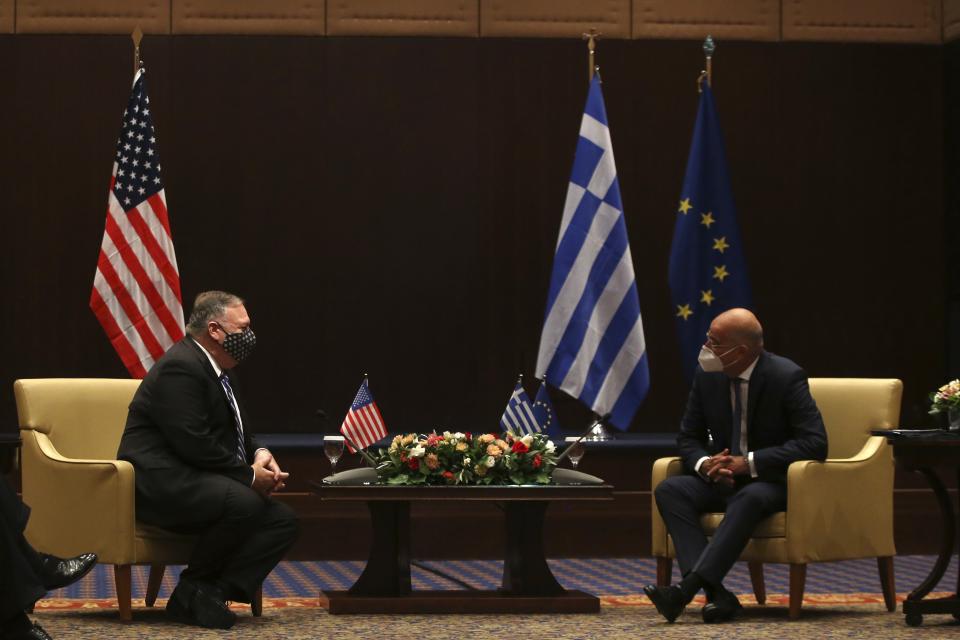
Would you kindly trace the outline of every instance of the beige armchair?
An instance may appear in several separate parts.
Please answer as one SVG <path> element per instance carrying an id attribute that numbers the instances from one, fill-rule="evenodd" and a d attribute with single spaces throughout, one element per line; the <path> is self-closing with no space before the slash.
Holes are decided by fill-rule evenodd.
<path id="1" fill-rule="evenodd" d="M 148 607 L 155 603 L 166 564 L 186 564 L 194 544 L 194 538 L 135 522 L 134 470 L 131 463 L 114 459 L 125 424 L 128 406 L 139 385 L 139 380 L 107 379 L 27 379 L 16 381 L 14 387 L 23 445 L 22 458 L 23 499 L 32 509 L 26 535 L 31 544 L 42 551 L 62 556 L 70 556 L 89 551 L 97 553 L 101 562 L 115 565 L 116 589 L 121 620 L 131 621 L 131 565 L 148 563 L 151 567 L 145 602 Z M 252 607 L 254 615 L 260 615 L 262 608 L 261 591 L 257 592 Z"/>
<path id="2" fill-rule="evenodd" d="M 821 411 L 828 435 L 829 457 L 825 462 L 799 461 L 790 465 L 787 478 L 788 510 L 773 515 L 761 522 L 741 556 L 748 564 L 757 601 L 762 605 L 766 598 L 762 563 L 788 563 L 790 567 L 789 616 L 796 619 L 801 612 L 807 563 L 876 557 L 884 600 L 889 612 L 896 609 L 893 558 L 895 554 L 893 535 L 893 486 L 894 466 L 891 449 L 884 438 L 870 435 L 870 429 L 895 427 L 898 423 L 903 383 L 897 379 L 813 378 L 809 380 L 811 392 Z M 675 550 L 654 500 L 652 500 L 652 553 L 657 559 L 657 583 L 663 586 L 669 584 Z M 657 459 L 652 471 L 652 489 L 669 476 L 683 473 L 680 457 Z M 701 524 L 708 535 L 722 522 L 723 512 L 702 515 Z"/>

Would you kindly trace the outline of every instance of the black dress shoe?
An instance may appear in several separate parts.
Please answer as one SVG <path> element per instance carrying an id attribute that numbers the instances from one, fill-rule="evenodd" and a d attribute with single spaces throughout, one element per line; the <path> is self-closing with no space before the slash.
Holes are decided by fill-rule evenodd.
<path id="1" fill-rule="evenodd" d="M 97 561 L 97 555 L 93 553 L 86 553 L 72 558 L 64 559 L 48 554 L 40 553 L 40 576 L 43 587 L 49 591 L 65 587 L 83 578 L 95 565 Z"/>
<path id="2" fill-rule="evenodd" d="M 721 587 L 715 591 L 711 600 L 701 610 L 702 618 L 705 623 L 717 623 L 727 621 L 733 618 L 741 612 L 743 608 L 736 596 L 733 593 Z"/>
<path id="3" fill-rule="evenodd" d="M 2 636 L 4 640 L 53 640 L 51 636 L 37 623 L 33 623 L 29 629 L 13 633 L 8 633 Z"/>
<path id="4" fill-rule="evenodd" d="M 230 629 L 236 621 L 236 615 L 226 606 L 222 592 L 214 586 L 206 583 L 181 580 L 171 595 L 166 607 L 167 615 L 175 621 L 196 626 L 219 629 Z"/>
<path id="5" fill-rule="evenodd" d="M 678 586 L 661 587 L 654 585 L 648 585 L 643 588 L 644 592 L 653 603 L 658 611 L 669 623 L 673 623 L 683 612 L 687 602 Z"/>

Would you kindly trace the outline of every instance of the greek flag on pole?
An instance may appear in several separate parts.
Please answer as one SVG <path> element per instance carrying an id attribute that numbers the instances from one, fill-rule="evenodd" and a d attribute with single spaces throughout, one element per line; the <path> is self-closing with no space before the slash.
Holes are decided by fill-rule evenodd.
<path id="1" fill-rule="evenodd" d="M 508 402 L 500 421 L 502 429 L 514 433 L 530 434 L 541 431 L 533 412 L 529 398 L 522 385 L 521 379 L 518 379 L 514 390 Z"/>
<path id="2" fill-rule="evenodd" d="M 599 77 L 595 75 L 591 83 L 583 117 L 557 244 L 537 362 L 537 377 L 577 398 L 619 429 L 626 429 L 649 389 L 649 374 L 639 300 L 618 184 L 612 146 Z"/>

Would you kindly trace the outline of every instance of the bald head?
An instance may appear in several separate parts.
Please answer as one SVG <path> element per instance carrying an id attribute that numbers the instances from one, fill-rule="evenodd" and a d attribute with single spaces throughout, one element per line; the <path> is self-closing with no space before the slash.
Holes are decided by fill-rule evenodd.
<path id="1" fill-rule="evenodd" d="M 754 314 L 747 309 L 735 308 L 719 314 L 711 323 L 706 344 L 721 360 L 724 366 L 724 371 L 728 376 L 737 377 L 754 361 L 763 349 L 763 336 L 762 327 Z"/>
<path id="2" fill-rule="evenodd" d="M 763 333 L 761 324 L 752 312 L 743 308 L 734 308 L 719 314 L 711 324 L 711 331 L 716 329 L 736 343 L 743 344 L 753 349 L 760 350 L 763 346 Z"/>

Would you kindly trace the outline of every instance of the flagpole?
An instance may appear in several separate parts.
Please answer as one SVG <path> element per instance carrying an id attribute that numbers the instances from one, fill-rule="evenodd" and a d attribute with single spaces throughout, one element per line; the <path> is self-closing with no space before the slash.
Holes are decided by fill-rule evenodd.
<path id="1" fill-rule="evenodd" d="M 360 454 L 368 464 L 372 467 L 376 467 L 376 463 L 372 456 L 363 449 L 359 447 L 351 440 L 347 434 L 341 431 L 341 433 L 346 440 L 350 447 L 356 452 Z"/>
<path id="2" fill-rule="evenodd" d="M 138 23 L 131 35 L 134 45 L 134 75 L 139 71 L 141 64 L 140 51 L 140 47 L 143 36 L 143 33 Z"/>
<path id="3" fill-rule="evenodd" d="M 587 40 L 588 56 L 588 83 L 592 81 L 594 75 L 597 70 L 595 62 L 596 39 L 600 37 L 603 34 L 594 28 L 590 28 L 589 32 L 582 34 L 582 38 Z"/>
<path id="4" fill-rule="evenodd" d="M 556 462 L 557 466 L 567 457 L 573 446 L 578 444 L 595 429 L 599 426 L 602 428 L 604 420 L 609 417 L 609 413 L 607 416 L 597 416 L 595 413 L 595 419 L 584 432 L 580 435 L 578 439 L 565 448 L 563 453 L 557 458 Z"/>
<path id="5" fill-rule="evenodd" d="M 712 88 L 712 58 L 716 48 L 715 42 L 710 34 L 704 40 L 702 47 L 705 57 L 705 70 L 701 71 L 697 79 L 697 83 L 698 93 L 702 92 L 701 84 L 704 79 L 706 79 L 708 87 Z"/>

